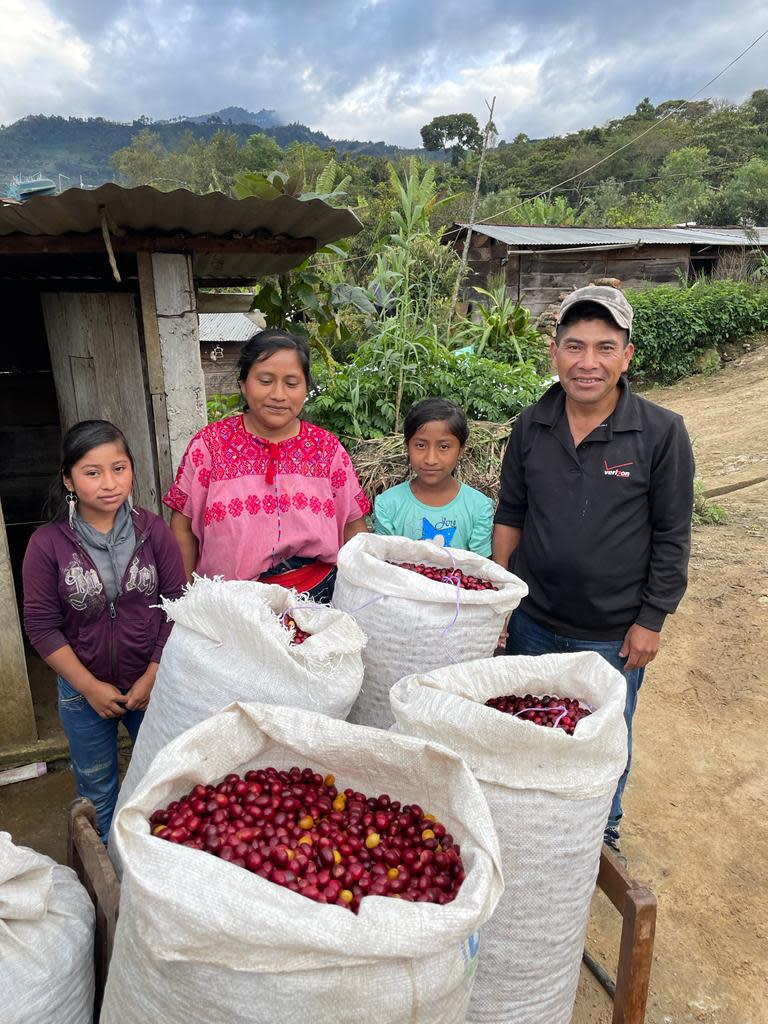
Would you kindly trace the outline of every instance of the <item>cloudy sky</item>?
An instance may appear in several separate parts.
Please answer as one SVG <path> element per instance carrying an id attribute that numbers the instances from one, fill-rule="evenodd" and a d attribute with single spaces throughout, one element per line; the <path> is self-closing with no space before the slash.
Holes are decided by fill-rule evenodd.
<path id="1" fill-rule="evenodd" d="M 509 139 L 521 131 L 535 137 L 599 124 L 630 111 L 645 94 L 655 102 L 692 95 L 768 27 L 766 0 L 670 0 L 610 4 L 588 0 L 576 4 L 562 0 L 303 0 L 174 0 L 0 0 L 0 124 L 34 113 L 91 116 L 130 121 L 144 113 L 156 119 L 205 113 L 231 105 L 274 108 L 287 120 L 299 120 L 334 137 L 382 140 L 407 146 L 420 145 L 419 128 L 437 114 L 470 110 L 483 120 L 485 99 L 496 94 L 499 135 Z M 703 94 L 741 102 L 756 88 L 768 87 L 768 35 Z"/>

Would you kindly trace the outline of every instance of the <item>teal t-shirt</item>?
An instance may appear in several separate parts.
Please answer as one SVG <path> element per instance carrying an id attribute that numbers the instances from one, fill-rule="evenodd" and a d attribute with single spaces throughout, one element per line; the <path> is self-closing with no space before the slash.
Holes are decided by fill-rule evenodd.
<path id="1" fill-rule="evenodd" d="M 414 495 L 407 481 L 382 492 L 374 501 L 374 532 L 378 534 L 400 536 L 415 540 L 430 540 L 447 546 L 468 550 L 490 558 L 493 512 L 493 503 L 490 498 L 474 488 L 461 484 L 458 494 L 451 502 L 443 506 L 432 506 L 421 503 Z"/>

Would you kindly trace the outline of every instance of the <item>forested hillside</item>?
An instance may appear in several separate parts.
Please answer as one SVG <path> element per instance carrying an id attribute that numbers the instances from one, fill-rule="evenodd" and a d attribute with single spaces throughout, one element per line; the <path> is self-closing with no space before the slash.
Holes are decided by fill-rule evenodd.
<path id="1" fill-rule="evenodd" d="M 112 122 L 105 119 L 31 115 L 10 125 L 0 127 L 0 190 L 15 175 L 29 175 L 38 173 L 55 178 L 60 174 L 68 177 L 73 184 L 78 184 L 81 177 L 86 185 L 92 186 L 119 178 L 111 161 L 113 152 L 131 144 L 131 140 L 141 131 L 150 126 L 165 148 L 174 149 L 189 133 L 194 139 L 207 141 L 224 128 L 243 144 L 256 129 L 264 132 L 283 148 L 293 142 L 311 143 L 321 149 L 335 147 L 338 152 L 364 153 L 393 157 L 404 151 L 381 142 L 332 139 L 299 123 L 258 127 L 252 122 L 242 124 L 232 123 L 219 116 L 152 123 L 149 118 L 141 118 L 129 124 Z"/>
<path id="2" fill-rule="evenodd" d="M 512 223 L 581 224 L 616 226 L 664 225 L 693 220 L 709 224 L 768 223 L 768 88 L 757 90 L 742 105 L 715 98 L 689 103 L 674 99 L 655 105 L 646 98 L 628 116 L 557 137 L 494 139 L 485 161 L 478 218 Z M 94 185 L 112 179 L 131 185 L 151 182 L 158 187 L 233 191 L 238 174 L 285 170 L 300 189 L 312 183 L 333 156 L 345 187 L 338 192 L 352 205 L 367 205 L 367 220 L 387 194 L 391 166 L 400 170 L 404 159 L 415 153 L 436 163 L 436 183 L 441 197 L 448 200 L 438 210 L 444 222 L 468 218 L 483 131 L 472 114 L 441 114 L 421 130 L 425 149 L 407 150 L 381 142 L 337 140 L 300 124 L 278 125 L 273 111 L 250 112 L 232 106 L 215 115 L 153 123 L 146 117 L 126 125 L 99 119 L 30 116 L 0 130 L 0 183 L 14 174 L 66 175 L 71 181 Z"/>

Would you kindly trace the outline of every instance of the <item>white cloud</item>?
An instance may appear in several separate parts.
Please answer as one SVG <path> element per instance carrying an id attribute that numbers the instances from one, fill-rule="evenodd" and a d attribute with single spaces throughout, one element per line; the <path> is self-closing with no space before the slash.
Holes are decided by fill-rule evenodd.
<path id="1" fill-rule="evenodd" d="M 91 48 L 67 25 L 55 17 L 48 5 L 41 0 L 0 0 L 0 65 L 3 70 L 4 87 L 0 89 L 0 121 L 11 121 L 32 112 L 45 111 L 70 112 L 69 97 L 75 87 L 89 88 L 87 76 L 91 66 Z M 62 94 L 68 97 L 61 103 Z"/>
<path id="2" fill-rule="evenodd" d="M 510 134 L 516 133 L 516 110 L 532 103 L 536 94 L 540 64 L 533 62 L 506 63 L 498 59 L 480 67 L 465 67 L 453 70 L 452 76 L 420 85 L 404 81 L 397 72 L 381 70 L 325 107 L 315 118 L 314 126 L 336 137 L 365 139 L 385 137 L 386 141 L 411 147 L 420 145 L 419 129 L 435 116 L 452 112 L 474 113 L 482 127 L 487 119 L 487 103 L 496 95 L 496 109 L 494 120 L 502 136 L 508 125 Z"/>

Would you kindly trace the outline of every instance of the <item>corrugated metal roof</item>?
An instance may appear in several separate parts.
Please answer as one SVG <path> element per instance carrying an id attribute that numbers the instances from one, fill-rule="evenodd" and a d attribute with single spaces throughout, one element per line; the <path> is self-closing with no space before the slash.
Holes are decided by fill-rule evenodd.
<path id="1" fill-rule="evenodd" d="M 200 313 L 199 318 L 199 337 L 201 343 L 232 342 L 242 343 L 250 339 L 260 328 L 246 315 L 242 313 Z"/>
<path id="2" fill-rule="evenodd" d="M 0 202 L 0 235 L 57 236 L 73 233 L 92 233 L 100 230 L 100 207 L 105 208 L 110 231 L 149 235 L 181 234 L 219 239 L 261 237 L 315 239 L 318 248 L 361 231 L 362 224 L 351 210 L 333 208 L 319 199 L 303 201 L 285 195 L 268 201 L 255 197 L 237 200 L 217 192 L 201 195 L 182 189 L 164 193 L 147 185 L 129 189 L 110 183 L 93 190 L 69 189 L 57 196 L 35 197 L 20 205 Z M 200 246 L 195 252 L 193 267 L 198 282 L 239 279 L 250 280 L 269 274 L 281 273 L 301 263 L 307 254 L 231 253 L 224 251 L 205 253 L 205 238 L 201 237 Z"/>
<path id="3" fill-rule="evenodd" d="M 520 247 L 618 245 L 679 245 L 750 246 L 756 242 L 762 246 L 768 246 L 768 227 L 753 228 L 748 232 L 741 228 L 699 227 L 673 228 L 599 228 L 544 226 L 514 226 L 487 224 L 475 224 L 472 232 L 483 234 L 511 246 Z M 457 228 L 466 229 L 469 224 L 456 224 Z"/>

